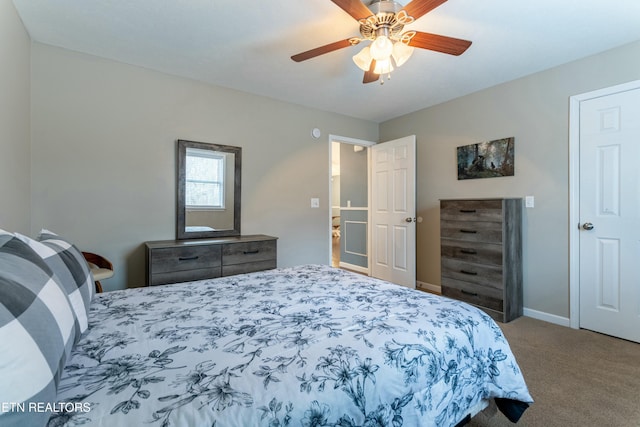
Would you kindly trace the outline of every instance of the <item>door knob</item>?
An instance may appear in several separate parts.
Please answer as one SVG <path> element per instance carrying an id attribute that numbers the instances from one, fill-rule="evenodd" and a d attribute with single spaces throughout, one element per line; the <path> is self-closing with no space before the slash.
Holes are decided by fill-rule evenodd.
<path id="1" fill-rule="evenodd" d="M 594 227 L 593 223 L 587 222 L 583 224 L 582 227 L 585 230 L 592 230 Z"/>
<path id="2" fill-rule="evenodd" d="M 408 223 L 414 222 L 415 220 L 415 218 L 408 217 L 404 220 Z"/>

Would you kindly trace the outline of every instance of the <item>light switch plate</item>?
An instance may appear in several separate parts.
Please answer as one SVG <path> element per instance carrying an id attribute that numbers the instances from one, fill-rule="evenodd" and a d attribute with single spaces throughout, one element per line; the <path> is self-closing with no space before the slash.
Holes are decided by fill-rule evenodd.
<path id="1" fill-rule="evenodd" d="M 525 207 L 528 208 L 534 208 L 534 196 L 526 196 L 525 199 Z"/>
<path id="2" fill-rule="evenodd" d="M 320 205 L 319 198 L 311 198 L 311 208 L 319 208 Z"/>

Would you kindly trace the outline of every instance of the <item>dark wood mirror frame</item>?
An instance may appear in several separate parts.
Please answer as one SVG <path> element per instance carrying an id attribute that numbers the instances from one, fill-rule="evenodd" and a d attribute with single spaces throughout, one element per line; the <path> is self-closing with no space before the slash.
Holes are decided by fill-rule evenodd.
<path id="1" fill-rule="evenodd" d="M 177 140 L 177 147 L 177 223 L 176 227 L 178 240 L 201 238 L 240 236 L 241 212 L 241 157 L 242 151 L 241 147 L 222 145 L 184 140 Z M 193 148 L 218 152 L 234 154 L 234 175 L 233 192 L 234 196 L 233 201 L 233 229 L 227 229 L 208 231 L 186 231 L 186 205 L 185 200 L 186 186 L 186 173 L 185 169 L 187 148 Z"/>

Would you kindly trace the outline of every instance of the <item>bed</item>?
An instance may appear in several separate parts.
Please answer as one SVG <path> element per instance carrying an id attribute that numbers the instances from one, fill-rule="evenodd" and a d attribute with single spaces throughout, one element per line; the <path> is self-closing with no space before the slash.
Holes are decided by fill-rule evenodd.
<path id="1" fill-rule="evenodd" d="M 365 276 L 321 265 L 307 265 L 209 280 L 104 293 L 91 296 L 87 329 L 79 336 L 74 330 L 68 334 L 74 343 L 63 357 L 64 363 L 57 373 L 56 396 L 44 422 L 49 426 L 287 426 L 460 426 L 492 401 L 515 423 L 532 400 L 513 354 L 499 327 L 487 314 L 464 303 L 405 288 Z M 0 416 L 12 422 L 30 414 L 18 406 Z M 33 425 L 20 420 L 15 425 Z"/>

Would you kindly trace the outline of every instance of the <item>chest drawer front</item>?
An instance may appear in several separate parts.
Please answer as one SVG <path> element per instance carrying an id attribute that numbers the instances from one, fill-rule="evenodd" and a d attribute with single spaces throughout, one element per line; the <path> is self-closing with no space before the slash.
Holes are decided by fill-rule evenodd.
<path id="1" fill-rule="evenodd" d="M 442 270 L 442 276 L 459 280 L 496 288 L 501 290 L 503 283 L 502 266 L 497 266 L 477 264 L 453 259 L 442 258 L 441 266 Z"/>
<path id="2" fill-rule="evenodd" d="M 441 239 L 441 256 L 444 258 L 456 259 L 469 262 L 481 264 L 486 264 L 498 266 L 502 266 L 503 252 L 502 254 L 503 245 L 472 242 L 462 242 L 457 240 Z"/>
<path id="3" fill-rule="evenodd" d="M 474 242 L 481 242 L 494 243 L 498 244 L 502 243 L 502 224 L 494 222 L 468 221 L 455 221 L 443 220 L 441 223 L 441 237 L 443 238 Z"/>
<path id="4" fill-rule="evenodd" d="M 235 243 L 223 245 L 222 254 L 222 262 L 223 266 L 256 262 L 276 260 L 276 240 L 270 240 L 268 241 L 262 241 Z"/>
<path id="5" fill-rule="evenodd" d="M 441 220 L 468 221 L 478 221 L 501 222 L 503 217 L 502 210 L 502 200 L 441 200 Z"/>
<path id="6" fill-rule="evenodd" d="M 469 303 L 482 307 L 484 307 L 497 312 L 503 312 L 504 306 L 504 301 L 501 299 L 492 297 L 482 293 L 475 289 L 469 290 L 464 287 L 453 287 L 442 285 L 442 295 Z"/>
<path id="7" fill-rule="evenodd" d="M 171 272 L 212 268 L 217 267 L 219 268 L 221 256 L 221 249 L 219 245 L 209 245 L 195 246 L 189 246 L 158 248 L 153 250 L 150 259 L 152 275 Z"/>
<path id="8" fill-rule="evenodd" d="M 497 301 L 503 300 L 503 290 L 491 286 L 487 286 L 474 283 L 467 282 L 446 277 L 442 277 L 441 287 L 443 288 L 457 289 L 462 294 L 474 296 L 481 296 L 491 298 Z"/>

